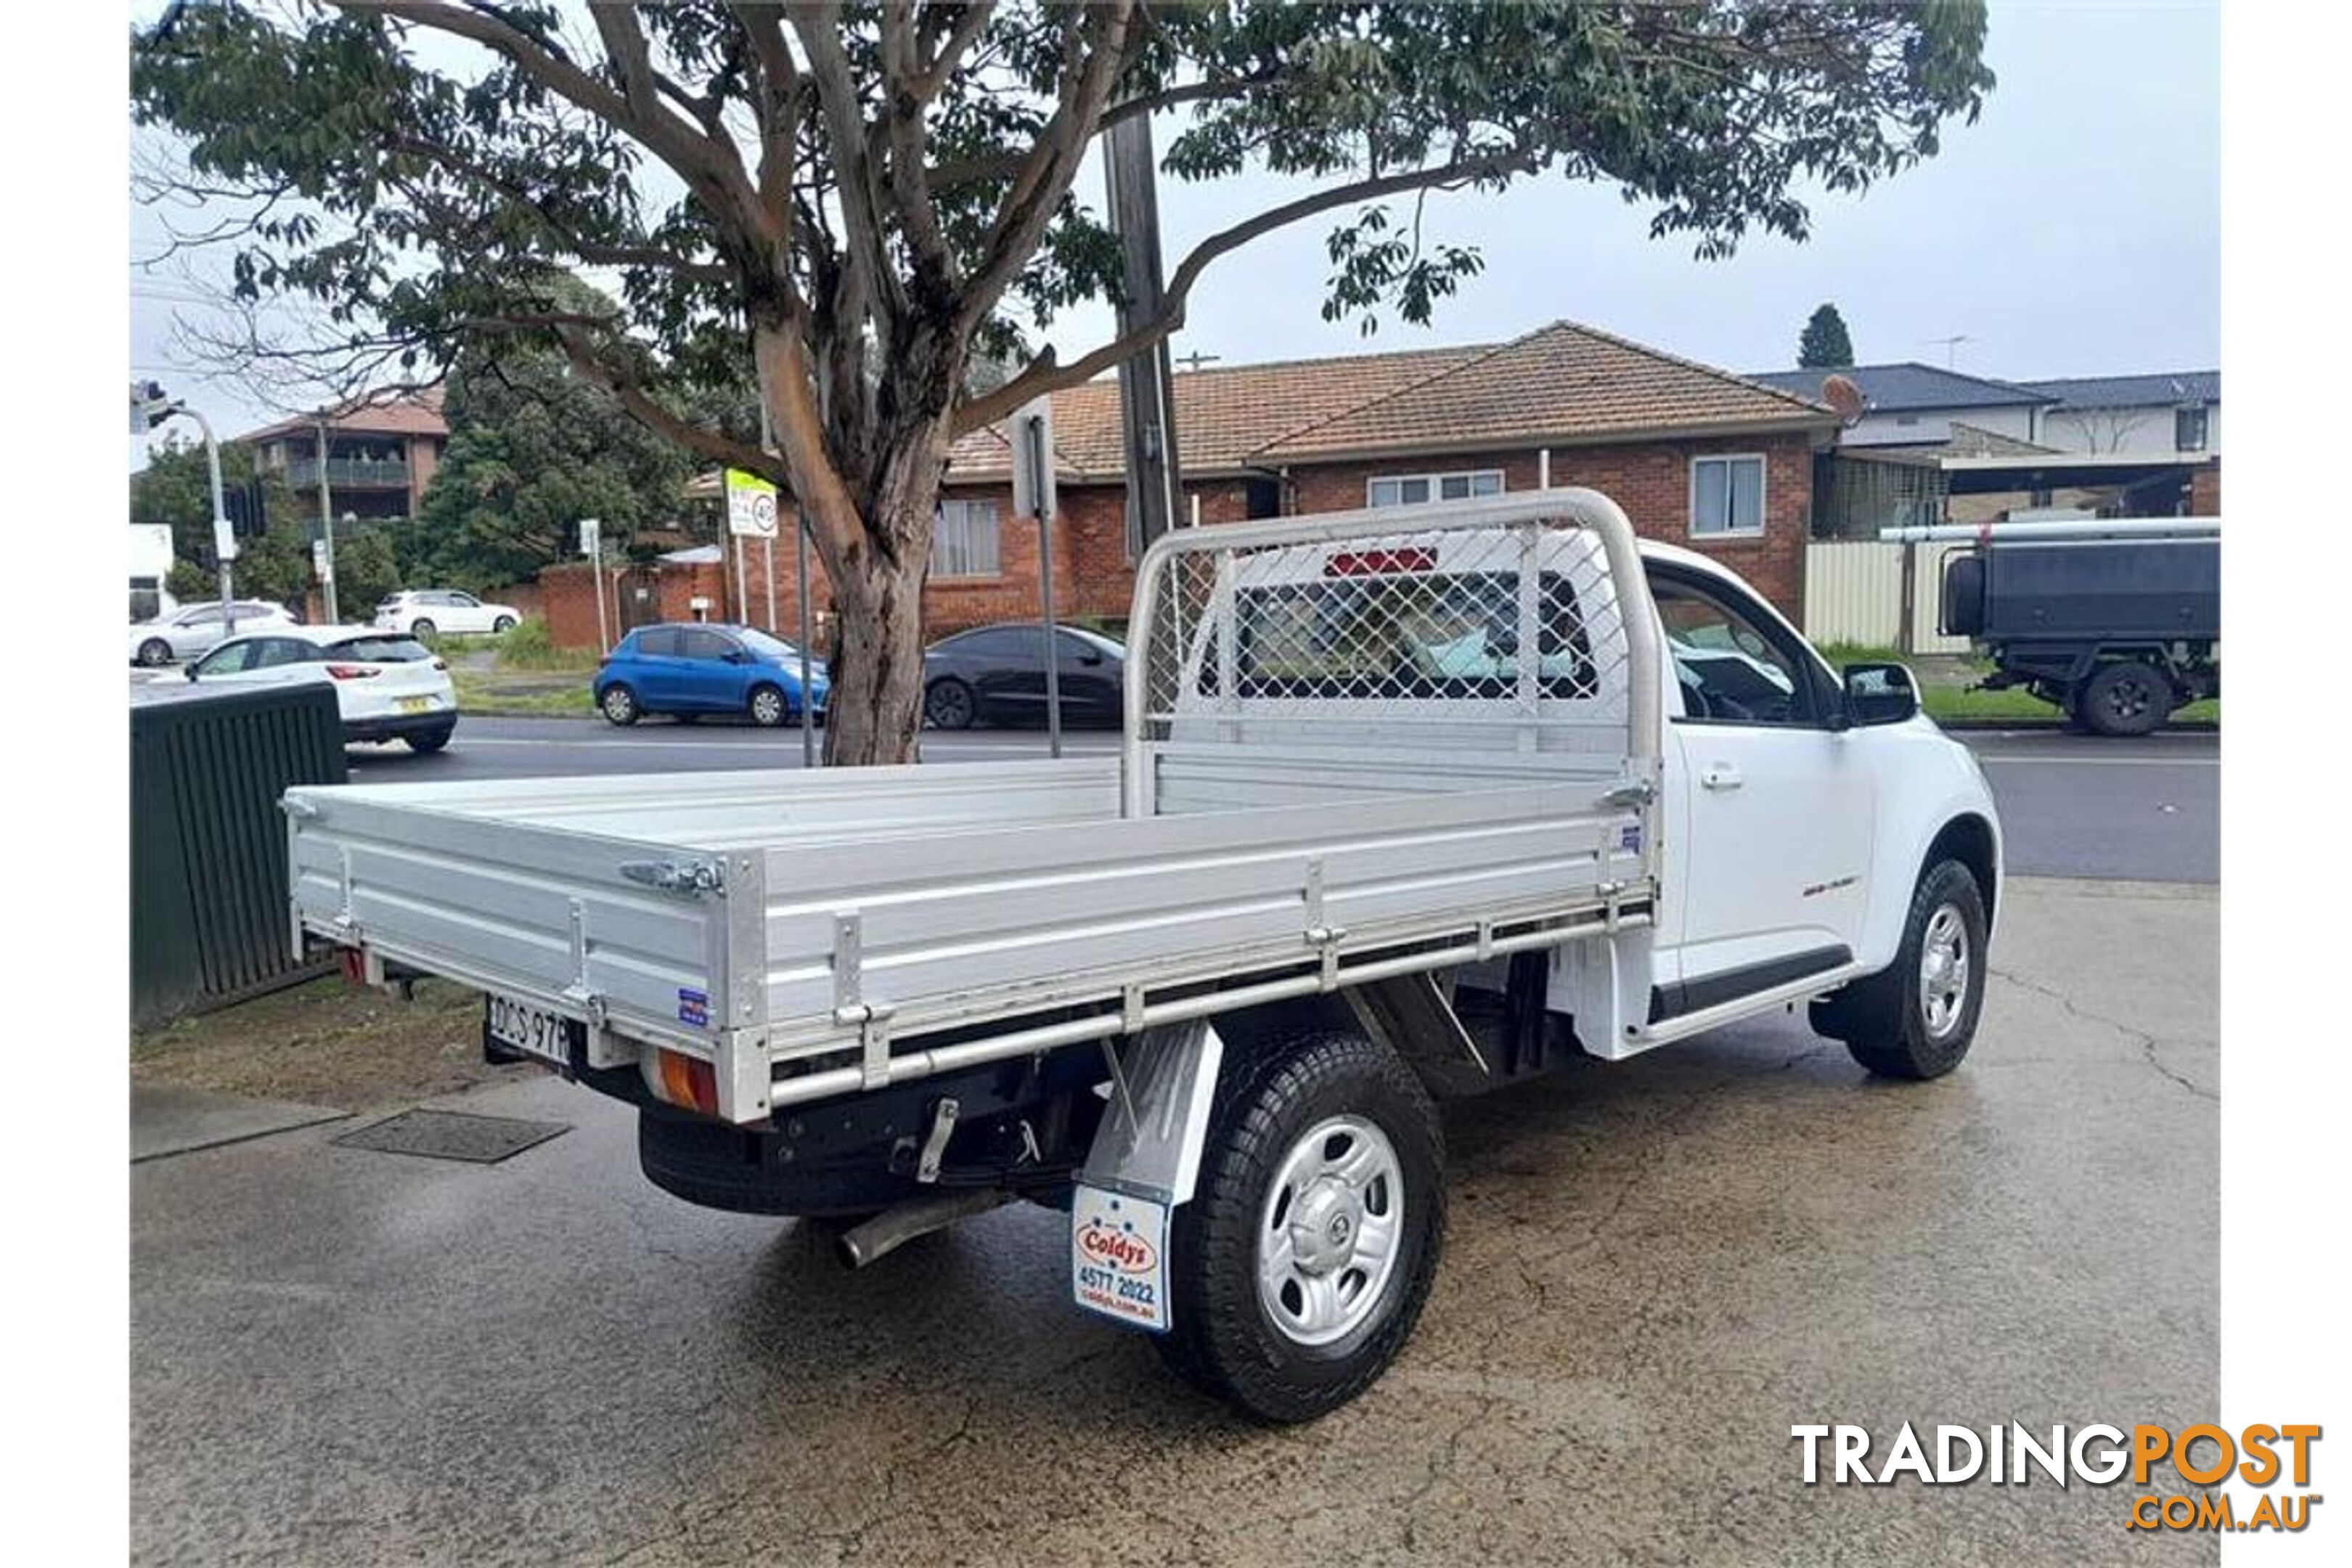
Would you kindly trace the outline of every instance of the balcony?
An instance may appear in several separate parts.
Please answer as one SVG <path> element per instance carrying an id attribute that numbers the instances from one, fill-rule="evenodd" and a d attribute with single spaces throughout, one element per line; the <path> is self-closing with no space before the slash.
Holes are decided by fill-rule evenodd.
<path id="1" fill-rule="evenodd" d="M 411 470 L 404 458 L 368 459 L 330 458 L 326 464 L 326 479 L 329 487 L 408 489 Z M 298 492 L 314 489 L 319 481 L 319 461 L 313 458 L 290 459 L 283 468 L 289 486 Z"/>

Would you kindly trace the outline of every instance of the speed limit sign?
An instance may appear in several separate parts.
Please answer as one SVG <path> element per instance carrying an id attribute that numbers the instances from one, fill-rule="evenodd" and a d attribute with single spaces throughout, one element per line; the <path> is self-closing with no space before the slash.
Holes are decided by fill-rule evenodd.
<path id="1" fill-rule="evenodd" d="M 733 535 L 772 540 L 777 534 L 778 494 L 775 485 L 746 471 L 730 468 L 725 475 L 730 531 Z"/>

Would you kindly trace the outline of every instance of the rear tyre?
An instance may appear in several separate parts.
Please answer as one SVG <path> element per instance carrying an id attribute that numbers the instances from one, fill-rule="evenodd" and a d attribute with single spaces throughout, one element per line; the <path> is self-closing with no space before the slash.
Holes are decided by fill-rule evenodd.
<path id="1" fill-rule="evenodd" d="M 1238 1064 L 1217 1093 L 1194 1198 L 1174 1213 L 1169 1253 L 1171 1331 L 1154 1341 L 1165 1363 L 1181 1377 L 1262 1421 L 1288 1424 L 1315 1418 L 1348 1403 L 1370 1386 L 1399 1354 L 1422 1312 L 1442 1252 L 1445 1203 L 1442 1133 L 1432 1100 L 1402 1058 L 1359 1035 L 1316 1029 L 1274 1043 Z"/>
<path id="2" fill-rule="evenodd" d="M 141 644 L 136 663 L 150 668 L 171 663 L 172 652 L 169 643 L 160 638 L 150 638 Z"/>
<path id="3" fill-rule="evenodd" d="M 753 688 L 748 699 L 748 712 L 753 723 L 763 728 L 782 727 L 790 714 L 790 704 L 783 692 L 775 686 L 763 684 Z"/>
<path id="4" fill-rule="evenodd" d="M 962 730 L 970 727 L 977 716 L 977 702 L 971 689 L 960 679 L 950 677 L 936 681 L 926 690 L 925 717 L 931 725 L 941 730 Z"/>
<path id="5" fill-rule="evenodd" d="M 1809 1010 L 1815 1032 L 1845 1043 L 1856 1062 L 1876 1076 L 1915 1080 L 1937 1078 L 1958 1067 L 1971 1046 L 1981 1006 L 1988 964 L 1986 916 L 1981 891 L 1973 874 L 1958 860 L 1942 860 L 1930 867 L 1916 887 L 1896 957 L 1887 969 L 1845 987 Z"/>
<path id="6" fill-rule="evenodd" d="M 428 618 L 419 618 L 411 623 L 410 635 L 421 640 L 430 638 L 436 634 L 437 628 L 433 621 Z"/>
<path id="7" fill-rule="evenodd" d="M 618 726 L 634 725 L 641 715 L 640 705 L 633 690 L 625 684 L 615 683 L 606 688 L 599 700 L 600 710 L 610 723 Z"/>
<path id="8" fill-rule="evenodd" d="M 2154 666 L 2135 660 L 2106 665 L 2098 669 L 2082 688 L 2079 705 L 2082 721 L 2095 732 L 2110 737 L 2134 737 L 2148 734 L 2162 725 L 2175 703 L 2171 682 Z"/>
<path id="9" fill-rule="evenodd" d="M 453 727 L 412 734 L 404 738 L 410 749 L 417 754 L 429 754 L 440 752 L 449 744 L 454 732 Z"/>

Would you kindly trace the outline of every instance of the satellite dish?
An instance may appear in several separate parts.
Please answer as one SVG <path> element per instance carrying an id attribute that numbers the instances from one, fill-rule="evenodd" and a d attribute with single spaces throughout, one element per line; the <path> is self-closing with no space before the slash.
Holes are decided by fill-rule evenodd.
<path id="1" fill-rule="evenodd" d="M 1865 399 L 1858 384 L 1849 378 L 1840 374 L 1832 374 L 1824 378 L 1821 389 L 1821 400 L 1835 411 L 1848 426 L 1854 425 L 1864 412 Z"/>

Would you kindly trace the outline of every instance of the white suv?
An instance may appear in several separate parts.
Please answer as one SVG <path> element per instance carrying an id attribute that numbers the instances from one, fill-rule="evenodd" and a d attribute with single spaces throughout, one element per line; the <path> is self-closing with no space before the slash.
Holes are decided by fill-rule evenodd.
<path id="1" fill-rule="evenodd" d="M 504 633 L 521 619 L 520 611 L 510 605 L 485 603 L 466 593 L 453 590 L 413 590 L 396 593 L 378 603 L 373 623 L 378 628 L 425 637 L 445 633 L 467 635 Z"/>
<path id="2" fill-rule="evenodd" d="M 334 686 L 345 741 L 405 741 L 415 752 L 437 752 L 449 742 L 457 721 L 457 699 L 446 663 L 413 637 L 362 626 L 308 626 L 289 625 L 230 639 L 188 668 L 187 679 L 201 686 L 232 690 L 329 680 Z"/>

